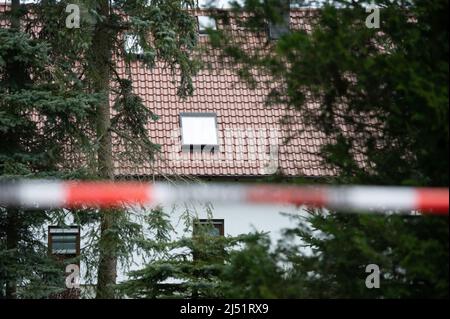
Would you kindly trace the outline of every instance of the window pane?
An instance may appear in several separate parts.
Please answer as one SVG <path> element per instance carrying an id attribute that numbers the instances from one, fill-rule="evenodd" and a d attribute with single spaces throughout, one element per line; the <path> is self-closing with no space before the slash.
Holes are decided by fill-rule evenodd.
<path id="1" fill-rule="evenodd" d="M 213 116 L 181 116 L 182 136 L 182 145 L 217 145 L 218 141 L 216 127 L 216 118 Z"/>

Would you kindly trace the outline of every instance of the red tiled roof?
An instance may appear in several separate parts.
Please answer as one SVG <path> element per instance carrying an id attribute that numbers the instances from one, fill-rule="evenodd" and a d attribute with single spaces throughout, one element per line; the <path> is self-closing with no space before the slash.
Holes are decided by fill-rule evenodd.
<path id="1" fill-rule="evenodd" d="M 177 96 L 177 88 L 169 71 L 160 65 L 150 70 L 135 62 L 131 67 L 134 90 L 149 108 L 160 117 L 159 121 L 148 123 L 148 129 L 151 140 L 162 147 L 162 158 L 152 164 L 137 166 L 121 162 L 116 171 L 117 175 L 149 175 L 153 174 L 211 176 L 260 176 L 273 174 L 277 167 L 284 175 L 314 177 L 334 175 L 334 171 L 324 166 L 317 154 L 320 147 L 325 141 L 324 136 L 312 128 L 304 127 L 299 116 L 296 117 L 298 123 L 284 128 L 279 122 L 286 111 L 281 108 L 269 108 L 264 104 L 268 91 L 261 88 L 252 90 L 238 78 L 233 71 L 217 64 L 214 70 L 202 70 L 194 79 L 195 93 L 184 101 Z M 215 112 L 217 116 L 218 131 L 220 145 L 219 152 L 212 154 L 185 153 L 181 151 L 180 126 L 179 116 L 180 112 Z M 238 147 L 224 148 L 226 132 L 232 131 L 233 136 L 246 129 L 249 134 L 261 134 L 266 137 L 252 142 L 252 138 L 244 138 L 241 143 L 243 147 L 242 160 L 236 155 Z M 310 29 L 311 10 L 292 10 L 291 15 L 291 23 L 294 28 Z M 296 130 L 298 134 L 285 145 L 282 141 Z M 249 47 L 256 42 L 259 38 L 248 36 Z M 118 70 L 121 75 L 125 74 L 124 64 L 120 64 Z M 277 143 L 270 142 L 270 134 L 276 135 Z M 271 144 L 280 144 L 278 149 L 273 145 L 271 151 L 277 155 L 270 157 Z M 234 159 L 226 159 L 232 155 Z"/>

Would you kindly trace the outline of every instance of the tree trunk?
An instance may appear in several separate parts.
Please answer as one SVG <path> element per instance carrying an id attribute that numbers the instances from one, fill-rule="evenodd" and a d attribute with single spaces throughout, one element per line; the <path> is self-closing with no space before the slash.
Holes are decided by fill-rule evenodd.
<path id="1" fill-rule="evenodd" d="M 9 208 L 7 211 L 6 236 L 6 246 L 7 250 L 12 252 L 10 253 L 16 267 L 19 267 L 17 260 L 17 251 L 19 235 L 18 231 L 19 229 L 19 221 L 18 210 Z M 17 299 L 17 275 L 15 270 L 13 273 L 9 274 L 12 277 L 8 281 L 6 287 L 6 299 Z"/>
<path id="2" fill-rule="evenodd" d="M 110 80 L 110 71 L 112 46 L 111 31 L 108 27 L 110 9 L 108 0 L 100 0 L 97 8 L 99 15 L 105 17 L 103 21 L 97 21 L 92 43 L 91 68 L 91 76 L 94 92 L 104 94 L 102 102 L 98 105 L 96 122 L 97 138 L 99 142 L 98 155 L 98 173 L 100 178 L 110 180 L 114 179 L 112 152 L 112 144 L 110 128 L 110 106 L 109 102 Z M 100 210 L 101 218 L 100 254 L 97 277 L 97 291 L 96 298 L 114 298 L 114 287 L 117 275 L 116 238 L 111 230 L 114 226 L 114 213 L 110 210 Z"/>

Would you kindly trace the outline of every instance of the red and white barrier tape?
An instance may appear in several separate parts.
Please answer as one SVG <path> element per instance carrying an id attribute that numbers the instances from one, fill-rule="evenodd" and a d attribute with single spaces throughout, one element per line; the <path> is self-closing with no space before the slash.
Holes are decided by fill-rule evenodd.
<path id="1" fill-rule="evenodd" d="M 17 206 L 47 208 L 62 207 L 92 206 L 97 207 L 112 207 L 127 204 L 151 204 L 194 201 L 205 202 L 277 204 L 286 204 L 305 205 L 317 207 L 326 207 L 339 210 L 366 211 L 402 212 L 419 211 L 423 213 L 449 215 L 449 188 L 441 188 L 379 187 L 375 186 L 306 186 L 223 184 L 180 184 L 154 183 L 118 182 L 74 182 L 31 180 L 12 183 L 0 184 L 0 206 Z"/>

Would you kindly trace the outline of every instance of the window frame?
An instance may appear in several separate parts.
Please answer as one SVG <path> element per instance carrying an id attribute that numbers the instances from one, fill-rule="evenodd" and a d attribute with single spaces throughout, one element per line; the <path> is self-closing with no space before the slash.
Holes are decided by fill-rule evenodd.
<path id="1" fill-rule="evenodd" d="M 181 147 L 182 151 L 199 152 L 203 153 L 204 150 L 213 153 L 219 151 L 219 141 L 218 128 L 217 113 L 213 112 L 179 112 L 179 118 L 181 138 Z M 203 118 L 201 117 L 210 118 L 214 118 L 214 126 L 216 137 L 216 144 L 188 144 L 184 142 L 183 129 L 183 117 L 196 117 Z"/>

